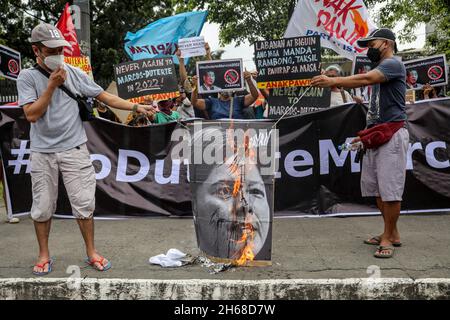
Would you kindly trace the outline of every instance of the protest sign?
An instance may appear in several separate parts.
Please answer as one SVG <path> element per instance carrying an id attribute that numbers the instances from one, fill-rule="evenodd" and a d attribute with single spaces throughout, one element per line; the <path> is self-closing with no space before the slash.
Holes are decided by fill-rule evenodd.
<path id="1" fill-rule="evenodd" d="M 122 63 L 114 67 L 115 74 L 118 91 L 119 96 L 124 99 L 128 99 L 151 95 L 161 94 L 178 91 L 177 79 L 173 61 L 171 57 L 167 57 L 161 58 L 146 59 Z"/>
<path id="2" fill-rule="evenodd" d="M 320 37 L 316 36 L 302 37 L 273 40 L 259 41 L 255 43 L 255 59 L 258 72 L 258 88 L 263 89 L 267 89 L 283 87 L 288 87 L 309 86 L 312 77 L 320 74 L 320 64 L 321 60 L 320 45 Z"/>
<path id="3" fill-rule="evenodd" d="M 0 76 L 13 80 L 16 80 L 20 72 L 21 68 L 21 56 L 20 52 L 14 50 L 6 46 L 0 45 Z"/>
<path id="4" fill-rule="evenodd" d="M 245 89 L 245 83 L 243 73 L 243 64 L 242 59 L 230 59 L 226 60 L 202 61 L 197 63 L 198 86 L 200 94 L 209 93 L 215 93 L 223 91 L 241 91 Z"/>
<path id="5" fill-rule="evenodd" d="M 275 88 L 271 90 L 268 100 L 269 106 L 269 110 L 268 114 L 269 118 L 280 118 L 287 111 L 286 115 L 288 116 L 297 115 L 309 112 L 318 111 L 330 107 L 331 91 L 329 88 L 323 88 L 313 87 L 309 89 L 301 99 L 299 99 L 308 87 L 289 87 L 287 88 Z"/>
<path id="6" fill-rule="evenodd" d="M 69 56 L 65 56 L 64 58 L 64 62 L 74 67 L 76 67 L 80 69 L 84 72 L 92 79 L 93 79 L 92 66 L 91 68 L 90 59 L 88 56 L 73 57 Z"/>
<path id="7" fill-rule="evenodd" d="M 415 90 L 422 89 L 423 85 L 428 83 L 432 86 L 439 86 L 448 84 L 447 66 L 445 55 L 437 55 L 435 56 L 403 62 L 405 66 L 407 73 L 406 80 L 408 89 L 413 89 Z"/>
<path id="8" fill-rule="evenodd" d="M 178 43 L 178 46 L 181 52 L 181 57 L 184 58 L 199 56 L 206 56 L 205 42 L 204 38 L 205 37 L 201 36 L 199 37 L 195 37 L 180 39 Z"/>
<path id="9" fill-rule="evenodd" d="M 373 65 L 370 59 L 365 55 L 357 55 L 353 61 L 352 75 L 353 74 L 354 75 L 367 73 L 367 72 L 371 71 Z"/>

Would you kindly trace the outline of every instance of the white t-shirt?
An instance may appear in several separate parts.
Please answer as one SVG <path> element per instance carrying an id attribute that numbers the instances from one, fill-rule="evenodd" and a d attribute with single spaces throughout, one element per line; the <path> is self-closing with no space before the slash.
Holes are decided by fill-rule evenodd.
<path id="1" fill-rule="evenodd" d="M 346 98 L 346 102 L 343 101 L 342 95 L 340 91 L 334 92 L 336 91 L 331 91 L 331 94 L 330 107 L 333 106 L 344 105 L 342 104 L 353 102 L 353 98 L 352 97 L 348 92 L 344 90 L 343 92 L 344 92 Z"/>

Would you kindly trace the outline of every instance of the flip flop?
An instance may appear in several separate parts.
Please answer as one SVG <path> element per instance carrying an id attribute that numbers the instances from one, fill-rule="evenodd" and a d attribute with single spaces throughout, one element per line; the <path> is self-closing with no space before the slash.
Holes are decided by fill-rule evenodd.
<path id="1" fill-rule="evenodd" d="M 394 253 L 394 247 L 388 246 L 378 246 L 377 249 L 376 253 L 375 251 L 374 257 L 379 258 L 392 258 Z M 380 253 L 383 251 L 387 251 L 390 253 L 384 254 Z"/>
<path id="2" fill-rule="evenodd" d="M 32 273 L 37 276 L 44 276 L 49 274 L 52 270 L 53 261 L 54 260 L 50 259 L 44 263 L 40 264 L 35 264 L 35 268 L 36 266 L 43 269 L 44 269 L 47 264 L 48 264 L 48 271 L 38 272 L 37 272 L 33 270 Z"/>
<path id="3" fill-rule="evenodd" d="M 103 261 L 107 260 L 103 257 L 101 255 L 99 259 L 94 259 L 86 258 L 85 262 L 96 270 L 101 272 L 109 270 L 111 267 L 112 266 L 110 261 L 105 265 L 103 265 Z M 102 265 L 103 267 L 103 269 L 101 269 L 94 263 L 98 263 Z"/>
<path id="4" fill-rule="evenodd" d="M 375 245 L 379 246 L 381 241 L 381 237 L 379 236 L 375 236 L 371 238 L 363 241 L 365 242 L 363 243 L 370 245 Z M 391 244 L 395 247 L 401 247 L 402 245 L 402 243 L 400 242 L 396 242 Z"/>

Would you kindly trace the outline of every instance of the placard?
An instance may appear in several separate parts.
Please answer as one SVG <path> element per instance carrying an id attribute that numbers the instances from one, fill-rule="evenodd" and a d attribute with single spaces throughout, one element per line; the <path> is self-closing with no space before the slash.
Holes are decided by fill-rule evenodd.
<path id="1" fill-rule="evenodd" d="M 64 58 L 64 62 L 74 67 L 76 67 L 80 69 L 84 72 L 93 80 L 93 76 L 92 67 L 90 62 L 90 58 L 87 56 L 75 57 L 71 57 L 65 56 Z"/>
<path id="2" fill-rule="evenodd" d="M 312 87 L 308 89 L 308 87 L 289 87 L 285 88 L 275 88 L 271 90 L 268 100 L 269 108 L 268 113 L 268 117 L 278 119 L 286 113 L 286 116 L 297 115 L 310 112 L 322 110 L 330 107 L 331 94 L 331 90 L 327 88 Z M 300 98 L 306 90 L 308 90 L 301 99 Z"/>
<path id="3" fill-rule="evenodd" d="M 197 66 L 198 86 L 200 94 L 215 93 L 225 91 L 240 91 L 245 90 L 245 83 L 243 73 L 243 64 L 242 59 L 230 59 L 226 60 L 218 60 L 197 62 Z"/>
<path id="4" fill-rule="evenodd" d="M 17 80 L 17 78 L 21 70 L 21 53 L 6 46 L 0 45 L 0 76 L 13 80 Z"/>
<path id="5" fill-rule="evenodd" d="M 285 87 L 309 86 L 312 78 L 313 77 L 320 74 L 321 53 L 320 36 L 309 36 L 307 37 L 284 38 L 286 39 L 259 41 L 255 42 L 255 58 L 258 75 L 257 81 L 259 89 L 267 89 Z"/>
<path id="6" fill-rule="evenodd" d="M 173 92 L 178 92 L 178 86 L 174 64 L 171 57 L 163 57 L 161 58 L 156 58 L 139 60 L 122 63 L 114 67 L 114 69 L 119 96 L 124 99 L 128 99 L 151 95 Z"/>
<path id="7" fill-rule="evenodd" d="M 178 42 L 178 48 L 180 49 L 181 53 L 181 57 L 184 58 L 200 56 L 206 56 L 205 42 L 204 38 L 205 37 L 202 36 L 198 37 L 193 37 L 181 39 Z"/>
<path id="8" fill-rule="evenodd" d="M 447 65 L 445 55 L 437 55 L 435 56 L 403 62 L 407 73 L 406 77 L 407 89 L 411 89 L 416 90 L 422 89 L 424 85 L 428 83 L 432 86 L 440 86 L 448 84 Z"/>

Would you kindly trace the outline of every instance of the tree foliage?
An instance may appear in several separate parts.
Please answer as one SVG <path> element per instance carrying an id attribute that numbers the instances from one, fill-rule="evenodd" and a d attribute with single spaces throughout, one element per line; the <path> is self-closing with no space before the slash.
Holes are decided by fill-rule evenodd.
<path id="1" fill-rule="evenodd" d="M 399 33 L 399 40 L 404 41 L 415 40 L 415 32 L 420 23 L 432 24 L 435 28 L 434 32 L 427 34 L 426 46 L 430 54 L 441 53 L 445 53 L 448 59 L 450 56 L 450 6 L 447 0 L 387 0 L 382 2 L 383 5 L 380 11 L 379 20 L 379 26 L 383 26 L 392 28 L 400 22 L 404 22 L 405 26 Z M 371 7 L 380 2 L 379 0 L 366 0 L 366 3 Z"/>

